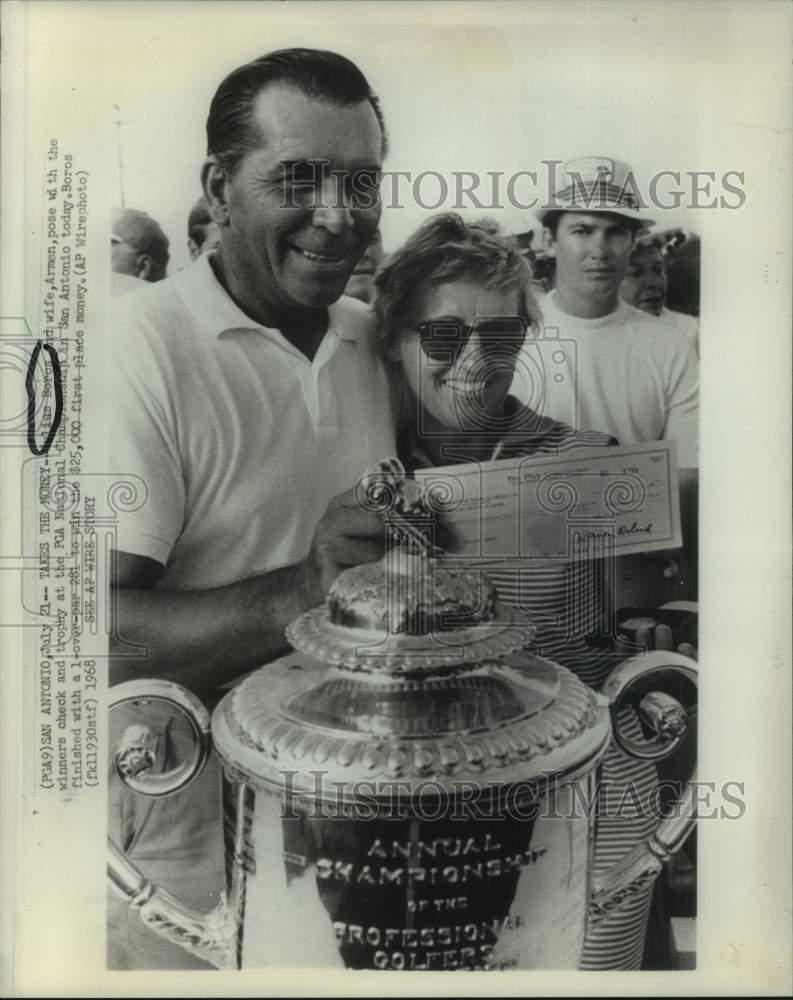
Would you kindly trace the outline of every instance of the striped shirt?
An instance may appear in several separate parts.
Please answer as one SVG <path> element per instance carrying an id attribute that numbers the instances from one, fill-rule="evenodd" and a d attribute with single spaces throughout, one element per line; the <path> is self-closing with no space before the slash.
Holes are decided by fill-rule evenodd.
<path id="1" fill-rule="evenodd" d="M 501 602 L 524 611 L 538 630 L 531 649 L 571 670 L 588 685 L 599 690 L 618 662 L 613 651 L 593 642 L 593 637 L 604 635 L 610 609 L 611 584 L 608 560 L 529 559 L 514 563 L 495 563 L 483 567 L 495 586 Z M 652 811 L 658 774 L 652 763 L 633 760 L 612 745 L 601 766 L 601 780 L 604 786 L 596 829 L 594 875 L 601 875 L 636 845 L 647 839 L 658 822 Z M 562 423 L 541 417 L 509 396 L 505 405 L 506 419 L 494 444 L 491 459 L 559 455 L 577 449 L 616 445 L 616 439 L 596 432 L 577 432 Z M 588 928 L 580 968 L 590 970 L 628 970 L 640 968 L 652 894 L 650 885 L 595 927 Z M 399 455 L 408 472 L 433 465 L 414 437 Z M 622 711 L 619 722 L 631 736 L 640 737 L 639 721 L 631 709 Z"/>

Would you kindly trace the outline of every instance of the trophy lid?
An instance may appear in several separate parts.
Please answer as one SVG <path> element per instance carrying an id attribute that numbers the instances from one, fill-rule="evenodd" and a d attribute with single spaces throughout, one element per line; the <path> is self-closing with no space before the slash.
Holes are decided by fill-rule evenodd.
<path id="1" fill-rule="evenodd" d="M 565 669 L 524 650 L 536 631 L 524 617 L 499 605 L 494 587 L 483 573 L 431 558 L 427 552 L 392 551 L 381 561 L 344 571 L 331 588 L 324 606 L 300 616 L 286 630 L 296 653 L 249 676 L 218 706 L 212 724 L 214 742 L 228 770 L 239 772 L 250 780 L 308 795 L 355 801 L 364 782 L 370 798 L 389 798 L 395 781 L 404 782 L 421 798 L 459 793 L 460 780 L 475 781 L 480 789 L 493 791 L 524 782 L 543 782 L 593 767 L 608 745 L 610 732 L 606 702 Z"/>
<path id="2" fill-rule="evenodd" d="M 353 671 L 377 671 L 393 675 L 428 674 L 456 665 L 471 665 L 508 654 L 529 644 L 537 630 L 524 615 L 500 604 L 490 579 L 480 570 L 430 556 L 429 552 L 400 546 L 390 549 L 382 560 L 343 571 L 331 587 L 325 604 L 299 617 L 286 628 L 289 641 L 297 649 L 322 662 Z"/>
<path id="3" fill-rule="evenodd" d="M 393 799 L 395 782 L 421 800 L 460 794 L 460 781 L 472 781 L 486 794 L 527 782 L 538 784 L 592 768 L 607 748 L 611 734 L 607 702 L 563 668 L 525 651 L 536 630 L 523 614 L 500 605 L 493 584 L 480 569 L 445 557 L 432 543 L 433 516 L 424 497 L 412 495 L 400 464 L 394 459 L 380 464 L 365 485 L 362 501 L 385 513 L 391 545 L 382 560 L 343 571 L 333 584 L 324 605 L 298 617 L 286 630 L 296 653 L 247 677 L 217 708 L 212 721 L 213 738 L 228 773 L 238 773 L 247 780 L 316 798 L 328 796 L 356 803 L 362 794 L 379 801 Z"/>

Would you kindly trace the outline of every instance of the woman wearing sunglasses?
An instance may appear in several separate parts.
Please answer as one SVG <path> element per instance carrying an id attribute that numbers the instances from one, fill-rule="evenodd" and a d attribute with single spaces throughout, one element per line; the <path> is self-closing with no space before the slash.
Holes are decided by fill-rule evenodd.
<path id="1" fill-rule="evenodd" d="M 466 223 L 459 215 L 445 214 L 429 220 L 393 255 L 375 279 L 374 307 L 400 405 L 399 456 L 408 473 L 420 468 L 515 457 L 554 455 L 581 447 L 607 446 L 617 442 L 603 434 L 576 431 L 529 409 L 508 394 L 524 340 L 535 333 L 541 318 L 533 293 L 530 267 L 518 248 L 500 236 L 494 222 Z M 502 601 L 524 609 L 537 627 L 536 651 L 573 670 L 585 682 L 598 689 L 615 664 L 615 659 L 586 641 L 604 621 L 608 596 L 592 561 L 533 559 L 486 567 Z M 640 966 L 651 893 L 650 889 L 587 935 L 582 968 L 627 969 Z M 604 868 L 653 831 L 654 817 L 600 823 L 595 866 Z M 642 802 L 651 801 L 657 778 L 654 766 L 633 761 L 612 750 L 604 762 L 603 780 L 611 784 L 611 797 L 632 782 Z"/>

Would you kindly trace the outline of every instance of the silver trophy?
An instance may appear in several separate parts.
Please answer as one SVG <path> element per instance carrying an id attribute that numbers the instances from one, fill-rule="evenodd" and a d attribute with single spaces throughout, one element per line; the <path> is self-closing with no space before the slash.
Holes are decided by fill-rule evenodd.
<path id="1" fill-rule="evenodd" d="M 402 970 L 575 969 L 580 961 L 587 924 L 597 923 L 649 884 L 694 828 L 696 799 L 690 788 L 648 839 L 597 880 L 592 871 L 599 765 L 614 739 L 626 753 L 649 761 L 670 755 L 684 739 L 688 712 L 663 686 L 696 694 L 696 662 L 675 652 L 653 652 L 626 660 L 614 670 L 600 695 L 586 686 L 572 672 L 527 650 L 536 629 L 521 613 L 502 605 L 485 574 L 445 559 L 433 544 L 426 505 L 408 492 L 395 467 L 367 484 L 370 502 L 383 504 L 391 542 L 383 560 L 347 570 L 336 579 L 324 605 L 297 618 L 286 632 L 296 653 L 252 674 L 222 699 L 211 719 L 195 697 L 168 681 L 132 681 L 111 689 L 114 706 L 165 701 L 188 719 L 195 736 L 195 753 L 172 773 L 157 773 L 146 727 L 130 727 L 115 752 L 114 765 L 120 778 L 141 795 L 175 794 L 203 767 L 212 743 L 222 762 L 227 888 L 219 907 L 207 914 L 194 913 L 145 879 L 113 843 L 109 843 L 109 879 L 149 927 L 220 968 L 309 967 Z M 625 705 L 635 706 L 645 739 L 622 732 L 617 717 Z"/>

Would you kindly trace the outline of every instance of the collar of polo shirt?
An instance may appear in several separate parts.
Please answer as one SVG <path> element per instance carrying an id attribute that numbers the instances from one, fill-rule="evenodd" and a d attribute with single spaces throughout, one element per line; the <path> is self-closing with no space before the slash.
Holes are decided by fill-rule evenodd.
<path id="1" fill-rule="evenodd" d="M 214 252 L 209 252 L 202 255 L 193 263 L 174 276 L 182 299 L 200 327 L 211 337 L 218 337 L 232 330 L 254 330 L 271 336 L 294 351 L 278 329 L 266 327 L 257 323 L 244 313 L 228 294 L 217 278 L 210 262 Z M 334 332 L 343 340 L 357 342 L 357 332 L 352 324 L 338 322 L 338 303 L 328 308 L 328 333 Z"/>

